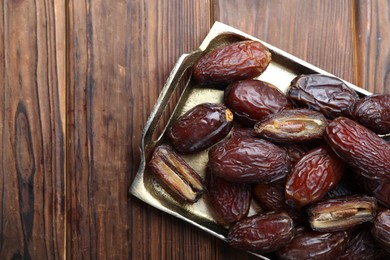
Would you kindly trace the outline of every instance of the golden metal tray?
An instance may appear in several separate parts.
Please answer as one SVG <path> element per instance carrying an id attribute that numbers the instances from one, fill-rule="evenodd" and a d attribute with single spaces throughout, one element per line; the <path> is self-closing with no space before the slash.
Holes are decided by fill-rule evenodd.
<path id="1" fill-rule="evenodd" d="M 196 105 L 204 102 L 223 103 L 223 90 L 201 87 L 197 86 L 191 77 L 191 69 L 194 64 L 205 52 L 222 45 L 248 39 L 260 41 L 272 52 L 272 61 L 265 71 L 258 79 L 269 82 L 285 92 L 293 78 L 300 74 L 320 73 L 334 76 L 298 58 L 254 37 L 222 23 L 216 22 L 198 49 L 190 53 L 184 54 L 180 57 L 173 69 L 153 109 L 144 129 L 141 144 L 141 162 L 136 176 L 130 189 L 130 193 L 145 202 L 176 217 L 184 220 L 221 239 L 225 240 L 227 232 L 226 228 L 218 224 L 211 214 L 204 200 L 204 196 L 194 204 L 181 204 L 174 200 L 155 180 L 153 175 L 146 166 L 154 147 L 166 141 L 164 134 L 166 130 L 175 119 Z M 208 150 L 196 154 L 183 156 L 185 160 L 200 174 L 204 177 L 206 164 L 208 159 Z M 372 94 L 348 82 L 344 82 L 362 96 Z M 253 202 L 249 215 L 256 213 L 256 206 Z M 269 259 L 264 256 L 256 255 L 263 259 Z M 159 119 L 169 117 L 168 121 Z M 168 122 L 163 124 L 160 122 Z"/>

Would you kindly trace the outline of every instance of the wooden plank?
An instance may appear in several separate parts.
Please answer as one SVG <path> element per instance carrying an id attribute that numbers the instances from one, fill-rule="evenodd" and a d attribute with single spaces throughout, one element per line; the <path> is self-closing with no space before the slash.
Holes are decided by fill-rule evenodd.
<path id="1" fill-rule="evenodd" d="M 117 1 L 92 0 L 88 1 L 69 1 L 68 22 L 69 40 L 67 48 L 69 54 L 68 73 L 67 133 L 69 198 L 68 257 L 79 259 L 187 259 L 190 253 L 205 259 L 216 258 L 213 249 L 215 238 L 197 229 L 151 207 L 128 195 L 128 190 L 138 167 L 140 157 L 139 150 L 142 129 L 162 87 L 169 73 L 179 56 L 198 47 L 210 26 L 209 1 L 165 1 L 129 0 Z"/>
<path id="2" fill-rule="evenodd" d="M 0 43 L 0 98 L 2 102 L 0 108 L 0 154 L 0 259 L 63 259 L 65 250 L 64 228 L 65 214 L 65 169 L 64 120 L 65 80 L 64 45 L 61 41 L 65 34 L 64 11 L 65 1 L 37 1 L 2 1 L 0 8 L 2 16 L 0 23 L 1 38 Z"/>
<path id="3" fill-rule="evenodd" d="M 357 71 L 355 80 L 358 85 L 374 93 L 390 93 L 390 79 L 389 75 L 390 57 L 390 5 L 389 1 L 381 0 L 372 1 L 362 0 L 358 0 L 354 2 L 354 12 L 356 52 L 355 66 Z"/>
<path id="4" fill-rule="evenodd" d="M 348 81 L 354 81 L 353 51 L 352 14 L 352 0 L 331 1 L 299 0 L 284 1 L 282 0 L 273 1 L 267 0 L 247 0 L 243 1 L 231 0 L 216 0 L 214 7 L 214 19 L 223 22 L 255 36 L 306 61 L 315 65 Z"/>

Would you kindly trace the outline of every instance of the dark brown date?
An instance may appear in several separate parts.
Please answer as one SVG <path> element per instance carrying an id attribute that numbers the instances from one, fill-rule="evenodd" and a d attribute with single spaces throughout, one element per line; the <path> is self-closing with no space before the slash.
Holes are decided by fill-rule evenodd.
<path id="1" fill-rule="evenodd" d="M 340 260 L 348 260 L 365 259 L 380 260 L 383 255 L 379 246 L 374 240 L 368 228 L 361 228 L 355 231 L 347 245 L 344 253 L 340 256 Z"/>
<path id="2" fill-rule="evenodd" d="M 327 147 L 319 147 L 307 152 L 292 168 L 287 177 L 285 192 L 286 202 L 289 205 L 296 207 L 301 207 L 322 199 L 327 193 L 329 191 L 338 184 L 342 177 L 344 169 L 344 162 Z"/>
<path id="3" fill-rule="evenodd" d="M 324 232 L 331 232 L 345 230 L 365 222 L 373 220 L 375 216 L 377 207 L 377 203 L 374 197 L 353 195 L 349 196 L 339 197 L 318 202 L 310 207 L 308 210 L 310 224 L 313 230 Z"/>
<path id="4" fill-rule="evenodd" d="M 376 135 L 375 133 L 352 120 L 344 117 L 340 117 L 333 120 L 326 128 L 325 137 L 328 143 L 335 152 L 350 165 L 358 170 L 362 174 L 368 178 L 381 180 L 386 182 L 390 182 L 390 144 Z"/>
<path id="5" fill-rule="evenodd" d="M 198 200 L 205 190 L 205 184 L 200 175 L 193 170 L 168 144 L 164 144 L 155 148 L 151 159 L 148 165 L 167 190 L 173 197 L 183 201 L 193 203 Z"/>
<path id="6" fill-rule="evenodd" d="M 249 210 L 251 199 L 251 186 L 247 184 L 235 183 L 229 182 L 219 177 L 212 173 L 209 167 L 207 167 L 206 174 L 207 199 L 207 203 L 212 210 L 217 219 L 221 224 L 228 225 L 232 223 L 240 220 L 247 216 Z"/>
<path id="7" fill-rule="evenodd" d="M 348 233 L 345 231 L 326 233 L 315 232 L 307 229 L 305 229 L 298 232 L 291 242 L 287 246 L 280 249 L 277 253 L 280 259 L 298 260 L 307 259 L 326 260 L 333 259 L 337 259 L 344 251 L 349 239 Z"/>
<path id="8" fill-rule="evenodd" d="M 286 150 L 290 160 L 293 163 L 295 163 L 301 159 L 306 153 L 307 152 L 304 147 L 302 147 L 296 144 L 282 144 L 281 146 Z"/>
<path id="9" fill-rule="evenodd" d="M 269 118 L 262 122 L 257 123 L 254 127 L 255 133 L 260 136 L 271 141 L 281 143 L 293 143 L 310 141 L 312 140 L 321 138 L 324 134 L 327 123 L 327 121 L 321 113 L 306 109 L 293 109 L 282 111 L 269 117 Z"/>
<path id="10" fill-rule="evenodd" d="M 377 199 L 379 203 L 388 208 L 390 208 L 390 183 L 388 182 L 384 182 L 379 180 L 371 179 L 365 177 L 360 174 L 355 174 L 351 176 L 351 178 L 352 182 L 356 185 L 354 185 L 358 190 L 358 192 L 367 194 L 373 196 Z"/>
<path id="11" fill-rule="evenodd" d="M 176 121 L 168 130 L 167 137 L 174 148 L 181 153 L 186 154 L 199 152 L 211 146 L 224 138 L 230 131 L 233 125 L 233 113 L 223 105 L 220 104 L 204 103 L 196 106 L 180 117 Z"/>
<path id="12" fill-rule="evenodd" d="M 390 133 L 390 94 L 376 94 L 374 95 L 368 96 L 355 102 L 351 110 L 352 115 L 355 120 L 366 127 L 379 134 L 386 134 Z"/>
<path id="13" fill-rule="evenodd" d="M 312 74 L 308 75 L 301 75 L 296 77 L 292 82 L 290 87 L 287 92 L 287 94 L 291 101 L 298 106 L 307 108 L 321 112 L 328 118 L 334 118 L 340 116 L 345 116 L 349 117 L 350 115 L 349 109 L 352 104 L 359 99 L 357 93 L 346 85 L 344 82 L 337 78 L 320 74 Z"/>
<path id="14" fill-rule="evenodd" d="M 267 48 L 264 45 L 257 41 L 241 41 L 220 47 L 215 49 L 201 57 L 194 67 L 193 72 L 194 79 L 201 85 L 220 85 L 225 86 L 234 81 L 253 78 L 259 76 L 268 66 L 271 60 L 271 54 Z"/>
<path id="15" fill-rule="evenodd" d="M 273 214 L 257 215 L 241 220 L 230 227 L 227 238 L 227 242 L 233 247 L 256 252 L 261 253 L 274 251 L 288 244 L 292 240 L 294 233 L 294 227 L 292 219 L 286 213 L 271 213 Z"/>
<path id="16" fill-rule="evenodd" d="M 390 210 L 386 210 L 381 212 L 376 216 L 372 230 L 372 233 L 376 241 L 381 244 L 384 249 L 389 253 L 390 253 Z"/>
<path id="17" fill-rule="evenodd" d="M 224 97 L 225 103 L 233 112 L 237 121 L 248 126 L 253 126 L 256 122 L 264 120 L 268 115 L 276 113 L 286 108 L 291 108 L 292 106 L 285 95 L 278 89 L 274 86 L 266 82 L 258 80 L 242 80 L 231 84 L 226 88 Z"/>
<path id="18" fill-rule="evenodd" d="M 259 183 L 254 186 L 253 192 L 254 198 L 258 203 L 262 209 L 270 211 L 280 211 L 285 210 L 286 206 L 284 202 L 285 201 L 284 192 L 285 188 L 284 181 L 277 181 L 269 184 Z"/>
<path id="19" fill-rule="evenodd" d="M 285 150 L 268 141 L 261 139 L 249 137 L 234 137 L 234 136 L 227 141 L 218 144 L 212 147 L 209 152 L 209 164 L 212 172 L 220 177 L 233 182 L 247 182 L 251 183 L 260 182 L 269 183 L 283 178 L 288 174 L 290 164 L 287 153 Z"/>

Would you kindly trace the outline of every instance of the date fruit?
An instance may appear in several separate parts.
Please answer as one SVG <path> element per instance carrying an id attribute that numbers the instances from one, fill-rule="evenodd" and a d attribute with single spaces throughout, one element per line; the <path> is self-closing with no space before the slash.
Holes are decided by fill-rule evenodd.
<path id="1" fill-rule="evenodd" d="M 271 60 L 271 53 L 264 45 L 257 41 L 246 40 L 234 43 L 214 49 L 200 58 L 200 59 L 195 65 L 193 71 L 194 78 L 200 85 L 220 85 L 225 86 L 234 81 L 253 78 L 259 76 L 268 66 Z"/>
<path id="2" fill-rule="evenodd" d="M 259 122 L 253 127 L 256 134 L 270 141 L 280 143 L 291 143 L 311 141 L 312 140 L 321 138 L 324 134 L 327 123 L 326 118 L 321 113 L 306 109 L 293 109 L 289 110 L 285 110 L 271 116 L 263 122 Z"/>
<path id="3" fill-rule="evenodd" d="M 313 230 L 324 232 L 331 232 L 345 230 L 365 222 L 373 220 L 375 216 L 377 207 L 377 203 L 375 197 L 353 195 L 347 196 L 324 200 L 313 205 L 308 210 L 310 224 Z"/>
<path id="4" fill-rule="evenodd" d="M 280 249 L 277 253 L 280 259 L 298 260 L 307 259 L 326 260 L 333 259 L 337 259 L 344 251 L 349 239 L 348 233 L 344 231 L 328 233 L 323 233 L 312 231 L 308 229 L 303 229 L 298 232 L 291 242 L 287 246 Z"/>
<path id="5" fill-rule="evenodd" d="M 338 184 L 342 177 L 344 169 L 344 162 L 327 147 L 319 147 L 307 152 L 292 168 L 287 177 L 285 192 L 286 202 L 289 205 L 295 207 L 301 207 L 310 204 L 323 198 L 327 193 L 329 191 Z"/>
<path id="6" fill-rule="evenodd" d="M 375 94 L 361 99 L 354 103 L 351 110 L 354 119 L 361 124 L 366 127 L 379 134 L 386 134 L 390 133 L 390 94 Z"/>
<path id="7" fill-rule="evenodd" d="M 209 151 L 209 164 L 212 172 L 220 177 L 232 182 L 244 182 L 253 183 L 260 182 L 269 183 L 283 178 L 288 174 L 290 164 L 287 153 L 284 149 L 268 141 L 261 139 L 249 137 L 233 137 L 212 147 Z"/>
<path id="8" fill-rule="evenodd" d="M 385 250 L 389 253 L 390 253 L 390 210 L 386 210 L 381 212 L 376 216 L 372 230 L 372 233 L 376 241 L 382 245 Z"/>
<path id="9" fill-rule="evenodd" d="M 242 80 L 230 84 L 225 90 L 224 98 L 226 106 L 232 110 L 236 119 L 242 124 L 252 127 L 256 122 L 264 120 L 268 115 L 276 113 L 284 109 L 293 107 L 292 105 L 288 100 L 285 94 L 274 86 L 266 82 L 258 80 Z"/>
<path id="10" fill-rule="evenodd" d="M 151 159 L 148 165 L 159 180 L 172 195 L 182 201 L 192 203 L 196 202 L 205 191 L 205 183 L 198 173 L 197 173 L 166 143 L 155 148 Z"/>
<path id="11" fill-rule="evenodd" d="M 212 211 L 219 221 L 220 223 L 229 225 L 230 224 L 240 220 L 247 216 L 249 210 L 251 199 L 251 186 L 247 184 L 235 183 L 229 182 L 219 177 L 212 173 L 209 167 L 207 167 L 206 174 L 207 202 Z"/>
<path id="12" fill-rule="evenodd" d="M 259 183 L 254 186 L 253 193 L 254 198 L 258 203 L 262 209 L 266 210 L 277 211 L 282 211 L 286 208 L 284 194 L 284 181 L 277 181 L 269 184 Z"/>
<path id="13" fill-rule="evenodd" d="M 352 233 L 354 233 L 347 245 L 344 253 L 340 256 L 340 260 L 368 259 L 379 260 L 382 256 L 381 248 L 376 243 L 373 238 L 368 228 L 361 228 L 356 231 Z"/>
<path id="14" fill-rule="evenodd" d="M 257 215 L 246 218 L 236 223 L 230 227 L 227 237 L 227 241 L 232 247 L 261 253 L 274 251 L 288 244 L 292 239 L 294 235 L 294 227 L 292 219 L 285 213 L 269 213 L 271 214 Z"/>
<path id="15" fill-rule="evenodd" d="M 344 117 L 340 117 L 333 120 L 326 128 L 325 137 L 328 143 L 337 155 L 338 154 L 345 161 L 363 175 L 371 179 L 376 179 L 387 182 L 390 182 L 390 144 L 376 135 L 375 133 L 352 120 Z"/>
<path id="16" fill-rule="evenodd" d="M 352 104 L 359 99 L 357 93 L 346 85 L 344 82 L 337 78 L 330 76 L 319 74 L 311 74 L 307 75 L 301 75 L 296 77 L 292 82 L 287 92 L 287 95 L 294 104 L 300 107 L 303 107 L 318 111 L 322 113 L 329 118 L 335 118 L 339 116 L 345 116 L 349 117 L 350 113 L 349 109 Z"/>
<path id="17" fill-rule="evenodd" d="M 176 121 L 168 130 L 167 135 L 169 141 L 176 150 L 183 154 L 195 153 L 203 150 L 222 140 L 230 131 L 233 125 L 233 115 L 230 110 L 223 105 L 220 104 L 204 103 L 196 106 L 180 117 Z"/>

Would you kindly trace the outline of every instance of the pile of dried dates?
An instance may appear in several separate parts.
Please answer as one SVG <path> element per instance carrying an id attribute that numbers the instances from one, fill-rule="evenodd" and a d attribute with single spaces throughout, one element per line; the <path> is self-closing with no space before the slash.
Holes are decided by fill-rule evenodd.
<path id="1" fill-rule="evenodd" d="M 199 85 L 224 88 L 224 104 L 205 103 L 196 106 L 180 117 L 171 125 L 166 134 L 168 142 L 155 148 L 149 167 L 171 194 L 182 203 L 194 203 L 203 195 L 218 222 L 228 228 L 227 241 L 231 246 L 258 253 L 269 253 L 281 259 L 389 259 L 390 253 L 390 144 L 382 136 L 390 133 L 390 95 L 378 94 L 362 98 L 338 78 L 320 74 L 299 75 L 293 80 L 286 94 L 271 84 L 256 79 L 267 67 L 271 61 L 271 52 L 258 41 L 241 41 L 212 50 L 201 57 L 193 69 L 193 76 Z M 208 149 L 209 158 L 204 179 L 192 169 L 181 156 L 185 154 L 193 154 Z M 256 203 L 260 209 L 258 213 L 248 216 L 251 203 Z"/>

